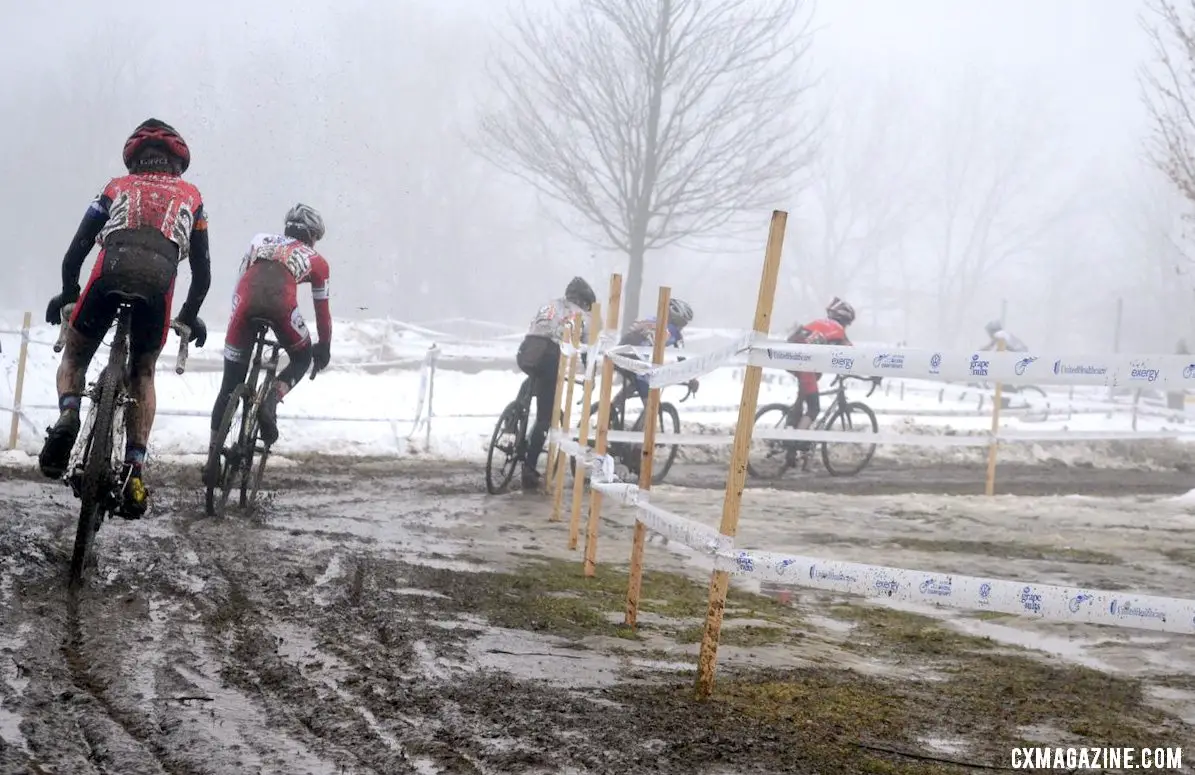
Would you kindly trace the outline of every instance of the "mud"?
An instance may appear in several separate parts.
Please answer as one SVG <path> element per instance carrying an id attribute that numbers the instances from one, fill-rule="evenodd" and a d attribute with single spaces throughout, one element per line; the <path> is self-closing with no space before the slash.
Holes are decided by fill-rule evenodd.
<path id="1" fill-rule="evenodd" d="M 628 516 L 610 505 L 602 522 L 598 574 L 588 580 L 565 545 L 567 526 L 547 523 L 547 502 L 533 495 L 487 497 L 476 465 L 380 460 L 299 460 L 272 469 L 262 506 L 222 521 L 203 518 L 196 465 L 157 465 L 150 471 L 154 508 L 150 519 L 104 525 L 88 587 L 72 598 L 64 584 L 76 505 L 65 490 L 13 469 L 0 475 L 0 773 L 211 775 L 217 773 L 898 773 L 967 772 L 970 765 L 1006 766 L 1012 744 L 1161 745 L 1190 737 L 1191 661 L 1173 645 L 1105 632 L 1099 657 L 1026 652 L 1000 626 L 1037 648 L 1034 631 L 986 620 L 938 622 L 926 612 L 902 612 L 798 593 L 777 600 L 770 589 L 735 588 L 728 606 L 717 693 L 709 703 L 692 699 L 693 669 L 705 601 L 704 572 L 680 549 L 651 543 L 639 629 L 622 626 Z M 1147 579 L 1146 563 L 1167 564 L 1166 584 L 1189 587 L 1193 579 L 1182 504 L 1123 506 L 1116 516 L 1055 506 L 1068 537 L 1082 524 L 1111 531 L 1104 542 L 1030 541 L 1000 534 L 1018 512 L 1012 503 L 992 511 L 971 499 L 909 498 L 896 502 L 757 490 L 748 499 L 758 518 L 746 540 L 819 544 L 828 553 L 883 552 L 894 560 L 1015 563 L 1026 572 L 1102 576 L 1128 584 Z M 716 522 L 716 465 L 678 467 L 702 489 L 660 487 L 659 497 Z M 907 492 L 942 491 L 932 482 L 964 477 L 963 467 L 909 474 Z M 1155 530 L 1156 543 L 1137 542 L 1146 516 Z M 1120 471 L 1120 494 L 1146 473 Z"/>

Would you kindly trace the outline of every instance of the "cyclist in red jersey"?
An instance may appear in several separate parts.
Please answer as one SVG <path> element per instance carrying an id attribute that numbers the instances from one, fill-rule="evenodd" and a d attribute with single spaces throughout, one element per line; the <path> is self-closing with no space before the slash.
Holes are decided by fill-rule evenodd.
<path id="1" fill-rule="evenodd" d="M 826 317 L 799 326 L 788 338 L 787 342 L 802 344 L 852 346 L 845 329 L 855 320 L 856 312 L 852 305 L 836 296 L 826 308 Z M 797 429 L 804 430 L 810 428 L 820 412 L 818 385 L 821 373 L 790 371 L 798 380 L 798 395 L 795 412 L 790 415 L 790 421 Z M 808 449 L 812 442 L 796 442 L 796 450 Z"/>
<path id="2" fill-rule="evenodd" d="M 210 417 L 213 436 L 218 429 L 231 394 L 247 375 L 255 331 L 253 320 L 268 321 L 276 339 L 287 352 L 289 363 L 276 377 L 276 391 L 267 396 L 258 413 L 262 439 L 268 446 L 278 441 L 276 406 L 312 366 L 312 378 L 329 364 L 332 327 L 329 299 L 329 264 L 313 245 L 325 236 L 325 225 L 321 215 L 312 207 L 299 203 L 286 214 L 283 235 L 261 234 L 254 237 L 241 263 L 241 274 L 235 290 L 225 342 L 223 380 Z M 308 328 L 298 307 L 298 284 L 311 284 L 319 341 L 313 346 Z"/>
<path id="3" fill-rule="evenodd" d="M 190 165 L 190 150 L 175 128 L 152 117 L 137 127 L 124 144 L 123 161 L 129 174 L 110 181 L 89 207 L 62 261 L 62 290 L 47 305 L 46 321 L 53 325 L 61 323 L 61 311 L 67 304 L 75 303 L 65 338 L 65 349 L 57 374 L 60 417 L 50 429 L 38 459 L 43 475 L 59 479 L 67 470 L 70 454 L 80 430 L 80 408 L 88 366 L 115 317 L 121 295 L 136 297 L 131 320 L 129 390 L 135 404 L 126 414 L 127 440 L 122 478 L 122 501 L 116 513 L 125 518 L 139 518 L 148 508 L 148 491 L 143 484 L 142 469 L 156 409 L 154 368 L 169 332 L 172 297 L 178 264 L 188 259 L 192 275 L 187 297 L 176 319 L 191 328 L 191 341 L 202 347 L 206 339 L 206 328 L 198 313 L 210 286 L 210 260 L 206 213 L 199 189 L 180 178 Z M 82 266 L 94 243 L 101 248 L 85 289 L 80 293 L 79 278 Z"/>

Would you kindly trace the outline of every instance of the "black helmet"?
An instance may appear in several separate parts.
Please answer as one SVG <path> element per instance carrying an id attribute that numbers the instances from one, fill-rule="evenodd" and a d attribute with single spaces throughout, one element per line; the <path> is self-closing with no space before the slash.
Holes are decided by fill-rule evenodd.
<path id="1" fill-rule="evenodd" d="M 596 295 L 592 288 L 584 278 L 578 276 L 573 278 L 566 287 L 565 298 L 569 301 L 581 307 L 587 311 L 591 310 L 593 305 L 596 301 Z"/>

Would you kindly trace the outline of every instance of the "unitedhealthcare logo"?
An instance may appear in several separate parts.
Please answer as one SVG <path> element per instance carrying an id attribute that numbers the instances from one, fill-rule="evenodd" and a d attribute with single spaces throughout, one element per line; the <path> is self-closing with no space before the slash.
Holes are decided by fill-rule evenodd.
<path id="1" fill-rule="evenodd" d="M 1053 365 L 1053 373 L 1056 375 L 1082 375 L 1103 376 L 1107 374 L 1107 367 L 1087 365 L 1085 364 L 1077 365 L 1067 364 L 1060 360 L 1056 360 Z"/>

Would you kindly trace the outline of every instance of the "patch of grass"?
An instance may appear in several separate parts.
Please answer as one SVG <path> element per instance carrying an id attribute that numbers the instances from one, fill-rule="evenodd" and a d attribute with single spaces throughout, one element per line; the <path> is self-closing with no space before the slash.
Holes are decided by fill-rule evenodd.
<path id="1" fill-rule="evenodd" d="M 538 558 L 523 565 L 514 573 L 487 573 L 469 574 L 471 591 L 467 599 L 456 598 L 498 626 L 546 632 L 571 637 L 601 635 L 633 639 L 638 635 L 609 614 L 624 612 L 627 583 L 626 569 L 599 565 L 594 576 L 586 578 L 580 562 Z M 650 570 L 643 573 L 640 612 L 699 622 L 704 619 L 708 600 L 707 588 L 683 575 Z M 764 596 L 732 589 L 728 596 L 727 617 L 761 619 L 791 626 L 800 622 L 800 615 L 790 607 Z"/>
<path id="2" fill-rule="evenodd" d="M 973 611 L 966 614 L 971 618 L 983 621 L 1004 620 L 1016 618 L 1012 614 L 1008 614 L 1003 612 L 993 611 Z"/>
<path id="3" fill-rule="evenodd" d="M 928 539 L 912 537 L 903 537 L 884 541 L 887 545 L 928 552 L 947 552 L 999 558 L 1078 563 L 1101 565 L 1118 565 L 1123 563 L 1119 557 L 1105 552 L 1072 547 L 1058 547 L 1036 546 L 1012 542 L 975 541 L 948 539 Z"/>
<path id="4" fill-rule="evenodd" d="M 1149 739 L 1152 745 L 1175 745 L 1192 733 L 1189 726 L 1145 705 L 1141 683 L 1086 668 L 1048 663 L 1032 656 L 973 651 L 925 661 L 924 666 L 948 677 L 942 682 L 908 682 L 864 676 L 847 670 L 815 668 L 796 671 L 744 673 L 720 680 L 713 700 L 754 722 L 766 721 L 776 726 L 778 734 L 799 729 L 803 759 L 825 772 L 945 775 L 970 771 L 962 763 L 1006 767 L 1009 748 L 1026 744 L 1020 727 L 1038 725 L 1063 730 L 1077 737 L 1080 745 L 1132 746 Z M 967 740 L 969 751 L 954 755 L 932 754 L 917 739 L 927 737 Z M 927 761 L 861 748 L 861 744 L 955 760 L 960 764 Z"/>
<path id="5" fill-rule="evenodd" d="M 733 626 L 724 625 L 721 629 L 719 641 L 720 645 L 748 648 L 774 645 L 800 640 L 802 635 L 799 631 L 784 627 L 751 625 Z M 696 625 L 679 631 L 674 637 L 677 642 L 683 644 L 701 643 L 704 632 L 704 625 Z"/>
<path id="6" fill-rule="evenodd" d="M 856 651 L 886 654 L 899 658 L 915 658 L 953 656 L 970 651 L 990 649 L 993 645 L 992 640 L 959 633 L 946 627 L 929 617 L 876 605 L 841 604 L 831 608 L 828 613 L 834 617 L 855 623 L 859 629 L 844 642 L 844 647 Z"/>

